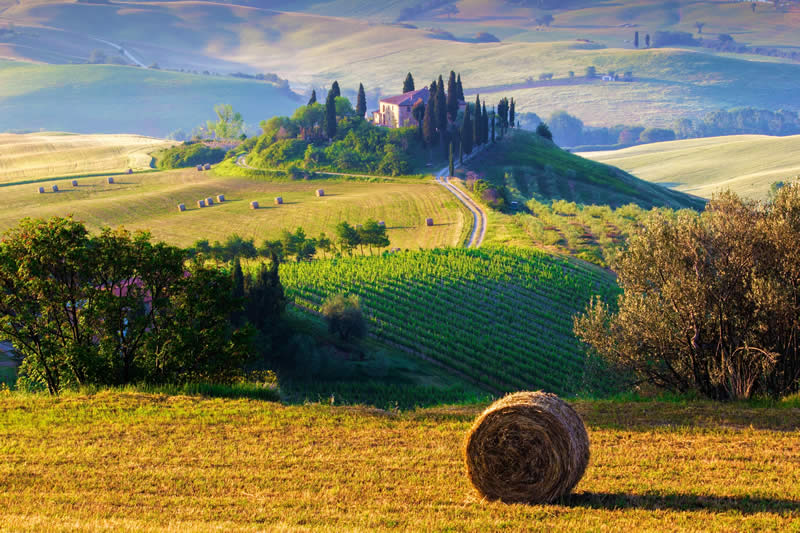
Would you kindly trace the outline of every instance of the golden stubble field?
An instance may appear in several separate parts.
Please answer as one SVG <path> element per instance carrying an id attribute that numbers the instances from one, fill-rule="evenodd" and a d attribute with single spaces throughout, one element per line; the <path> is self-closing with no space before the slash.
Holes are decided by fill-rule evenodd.
<path id="1" fill-rule="evenodd" d="M 0 493 L 4 506 L 2 530 L 240 531 L 361 531 L 394 530 L 429 531 L 630 530 L 767 530 L 796 531 L 800 526 L 800 412 L 795 408 L 753 408 L 697 402 L 689 404 L 574 402 L 588 426 L 593 451 L 588 471 L 572 496 L 554 505 L 509 505 L 480 501 L 467 482 L 460 453 L 463 439 L 480 407 L 447 407 L 396 413 L 367 408 L 318 405 L 291 406 L 252 400 L 229 400 L 113 392 L 52 398 L 5 392 L 0 401 Z"/>

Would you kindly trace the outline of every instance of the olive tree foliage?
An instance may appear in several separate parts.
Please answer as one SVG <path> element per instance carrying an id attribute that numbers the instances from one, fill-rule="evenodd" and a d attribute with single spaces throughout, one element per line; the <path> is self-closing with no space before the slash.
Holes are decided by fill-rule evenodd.
<path id="1" fill-rule="evenodd" d="M 211 133 L 218 139 L 223 139 L 225 140 L 239 138 L 244 130 L 244 123 L 242 115 L 234 110 L 230 104 L 218 104 L 214 106 L 214 111 L 217 117 L 217 122 L 207 121 L 207 130 Z"/>
<path id="2" fill-rule="evenodd" d="M 338 335 L 342 341 L 347 341 L 363 338 L 367 332 L 367 324 L 362 312 L 359 299 L 357 295 L 348 295 L 338 294 L 330 297 L 323 303 L 322 312 L 328 323 L 330 333 Z"/>
<path id="3" fill-rule="evenodd" d="M 0 246 L 0 337 L 10 340 L 22 361 L 21 382 L 45 388 L 53 394 L 70 387 L 89 385 L 114 385 L 140 381 L 159 382 L 180 382 L 204 380 L 224 380 L 238 372 L 247 354 L 249 343 L 247 331 L 231 328 L 229 317 L 238 304 L 231 296 L 230 277 L 198 264 L 185 265 L 186 255 L 183 250 L 151 240 L 149 234 L 105 229 L 98 235 L 90 235 L 83 224 L 70 218 L 55 217 L 47 221 L 26 219 L 6 233 Z"/>
<path id="4" fill-rule="evenodd" d="M 759 395 L 781 396 L 800 389 L 800 356 L 797 349 L 800 330 L 800 213 L 800 184 L 791 184 L 778 189 L 772 202 L 764 204 L 746 201 L 729 192 L 716 196 L 703 212 L 654 213 L 616 261 L 615 269 L 622 292 L 614 306 L 596 300 L 575 321 L 575 333 L 613 366 L 632 372 L 639 380 L 673 391 L 695 391 L 714 399 L 739 399 Z"/>

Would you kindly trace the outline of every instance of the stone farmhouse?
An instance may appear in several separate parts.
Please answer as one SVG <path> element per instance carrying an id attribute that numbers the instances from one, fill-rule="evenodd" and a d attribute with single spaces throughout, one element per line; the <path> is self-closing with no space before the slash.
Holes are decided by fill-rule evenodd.
<path id="1" fill-rule="evenodd" d="M 422 101 L 422 105 L 427 105 L 430 95 L 429 89 L 425 87 L 421 89 L 405 93 L 400 95 L 384 98 L 379 101 L 379 109 L 372 112 L 373 124 L 394 128 L 417 125 L 417 121 L 412 114 L 412 108 L 418 101 Z"/>

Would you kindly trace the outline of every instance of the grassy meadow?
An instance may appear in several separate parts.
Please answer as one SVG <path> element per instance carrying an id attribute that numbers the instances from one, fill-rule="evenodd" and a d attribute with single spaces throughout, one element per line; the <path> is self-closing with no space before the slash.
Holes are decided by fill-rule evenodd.
<path id="1" fill-rule="evenodd" d="M 614 151 L 590 152 L 579 154 L 584 157 L 619 167 L 645 180 L 671 187 L 676 190 L 707 198 L 722 190 L 729 189 L 744 197 L 762 200 L 766 199 L 772 183 L 791 180 L 800 176 L 800 136 L 776 137 L 753 135 L 740 135 L 711 138 L 694 139 L 648 144 Z"/>
<path id="2" fill-rule="evenodd" d="M 371 531 L 402 530 L 426 531 L 633 530 L 796 530 L 800 524 L 800 411 L 794 406 L 755 407 L 706 403 L 575 401 L 573 405 L 586 422 L 591 444 L 590 466 L 573 495 L 551 505 L 509 505 L 481 501 L 467 481 L 461 456 L 462 441 L 482 406 L 444 407 L 399 412 L 315 404 L 290 406 L 263 401 L 115 392 L 69 394 L 56 398 L 5 392 L 0 405 L 0 490 L 4 503 L 2 528 L 16 531 L 110 529 L 125 531 L 289 531 Z"/>
<path id="3" fill-rule="evenodd" d="M 171 145 L 170 141 L 133 135 L 83 135 L 59 133 L 19 134 L 0 134 L 0 184 L 7 184 L 26 179 L 34 180 L 48 177 L 101 172 L 120 173 L 130 169 L 141 170 L 150 168 L 152 159 L 150 152 Z"/>
<path id="4" fill-rule="evenodd" d="M 324 231 L 330 236 L 338 222 L 361 223 L 370 218 L 385 220 L 392 246 L 411 249 L 459 245 L 466 237 L 469 212 L 444 188 L 430 180 L 418 179 L 378 182 L 337 180 L 271 181 L 185 169 L 165 172 L 146 172 L 116 176 L 114 184 L 108 184 L 102 174 L 78 177 L 78 187 L 71 187 L 72 176 L 3 183 L 4 209 L 0 217 L 0 230 L 8 229 L 27 216 L 42 218 L 71 215 L 93 228 L 123 225 L 127 228 L 150 230 L 155 238 L 186 247 L 197 239 L 222 240 L 235 233 L 259 241 L 277 238 L 282 231 L 303 227 L 307 234 L 315 236 Z M 227 202 L 202 209 L 196 206 L 196 200 L 224 193 Z M 324 198 L 317 198 L 314 191 L 319 188 L 326 190 Z M 256 211 L 249 208 L 250 201 L 258 201 L 261 207 Z M 435 224 L 432 228 L 425 225 L 426 217 L 433 217 Z M 276 196 L 284 197 L 284 205 L 273 204 Z M 187 210 L 181 213 L 177 208 L 178 203 L 185 203 Z M 44 186 L 47 193 L 37 194 L 38 186 Z M 59 192 L 50 192 L 53 184 L 59 185 Z"/>

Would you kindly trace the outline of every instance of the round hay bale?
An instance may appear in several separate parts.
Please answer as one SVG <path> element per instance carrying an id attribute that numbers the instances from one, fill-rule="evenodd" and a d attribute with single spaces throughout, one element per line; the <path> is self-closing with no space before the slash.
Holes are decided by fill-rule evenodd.
<path id="1" fill-rule="evenodd" d="M 198 200 L 197 202 L 197 206 L 200 208 L 202 208 L 206 206 L 205 200 Z"/>
<path id="2" fill-rule="evenodd" d="M 281 197 L 276 197 L 275 200 L 274 199 L 276 205 L 280 205 L 283 204 L 283 198 Z"/>
<path id="3" fill-rule="evenodd" d="M 59 190 L 58 186 L 56 185 L 52 185 L 52 191 L 54 192 L 58 192 Z"/>
<path id="4" fill-rule="evenodd" d="M 324 197 L 325 195 L 324 191 L 323 189 L 320 189 L 316 190 L 316 196 L 319 197 Z"/>
<path id="5" fill-rule="evenodd" d="M 488 500 L 500 500 L 506 503 L 550 503 L 569 493 L 582 478 L 589 460 L 589 438 L 581 418 L 569 405 L 554 394 L 539 392 L 519 392 L 508 395 L 489 406 L 477 419 L 469 432 L 464 449 L 467 475 L 480 494 Z"/>
<path id="6" fill-rule="evenodd" d="M 385 221 L 379 221 L 378 224 L 378 226 L 385 227 Z"/>
<path id="7" fill-rule="evenodd" d="M 219 195 L 217 195 L 216 198 L 217 202 L 222 203 L 225 201 L 225 196 L 221 194 Z"/>
<path id="8" fill-rule="evenodd" d="M 203 168 L 205 169 L 203 170 L 209 170 L 211 169 L 211 165 L 210 163 L 206 163 Z"/>
<path id="9" fill-rule="evenodd" d="M 38 193 L 40 194 L 44 194 L 45 192 L 45 188 L 41 186 L 39 187 L 38 188 Z"/>
<path id="10" fill-rule="evenodd" d="M 196 167 L 196 170 L 199 171 L 203 171 L 203 165 L 198 164 Z"/>
<path id="11" fill-rule="evenodd" d="M 433 226 L 434 224 L 433 219 L 431 218 L 427 218 L 426 221 L 426 225 L 429 226 Z"/>
<path id="12" fill-rule="evenodd" d="M 186 208 L 185 209 L 185 204 L 181 203 L 182 204 L 178 204 L 178 209 L 180 212 L 184 212 Z"/>
<path id="13" fill-rule="evenodd" d="M 77 187 L 78 185 L 78 181 L 76 180 L 72 180 L 72 182 L 71 182 L 73 187 Z"/>
<path id="14" fill-rule="evenodd" d="M 259 203 L 256 201 L 251 201 L 250 204 L 250 208 L 253 209 L 258 209 L 259 207 Z"/>
<path id="15" fill-rule="evenodd" d="M 127 174 L 132 174 L 133 172 L 133 171 L 130 167 L 127 171 Z"/>
<path id="16" fill-rule="evenodd" d="M 112 177 L 108 177 L 107 179 L 107 183 L 110 184 L 114 184 L 114 178 Z"/>
<path id="17" fill-rule="evenodd" d="M 206 205 L 210 206 L 214 205 L 214 201 L 212 197 L 209 197 L 205 199 Z"/>

